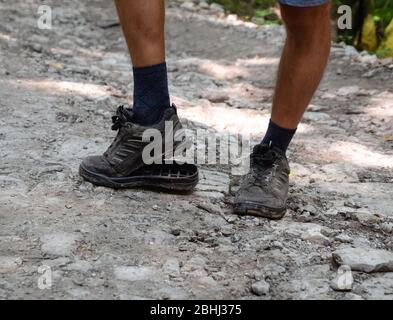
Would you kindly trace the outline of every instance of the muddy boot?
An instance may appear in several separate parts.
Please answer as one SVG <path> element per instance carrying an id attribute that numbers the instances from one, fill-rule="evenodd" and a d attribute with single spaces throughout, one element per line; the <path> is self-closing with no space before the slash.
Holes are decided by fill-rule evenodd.
<path id="1" fill-rule="evenodd" d="M 272 147 L 268 145 L 256 145 L 251 156 L 251 166 L 250 171 L 243 181 L 239 190 L 236 195 L 234 205 L 234 212 L 241 215 L 250 215 L 269 218 L 270 219 L 280 219 L 285 215 L 286 209 L 286 203 L 288 195 L 289 179 L 289 173 L 290 171 L 287 159 L 280 149 Z"/>
<path id="2" fill-rule="evenodd" d="M 146 183 L 155 185 L 160 188 L 160 183 L 168 183 L 168 175 L 161 177 L 156 174 L 151 174 L 146 170 L 142 155 L 144 148 L 151 142 L 142 140 L 143 133 L 149 129 L 155 129 L 159 131 L 161 135 L 163 145 L 161 154 L 154 154 L 154 160 L 161 160 L 167 151 L 164 145 L 168 136 L 173 138 L 177 134 L 183 135 L 181 124 L 174 106 L 165 110 L 161 119 L 157 124 L 147 127 L 142 126 L 137 124 L 132 121 L 132 111 L 121 106 L 117 110 L 116 114 L 112 119 L 113 123 L 112 130 L 119 130 L 116 138 L 105 153 L 101 156 L 92 156 L 87 158 L 81 163 L 79 171 L 82 177 L 94 184 L 114 188 L 122 188 L 142 186 Z M 165 170 L 161 170 L 164 174 L 172 169 L 177 171 L 179 177 L 187 177 L 186 181 L 178 181 L 184 183 L 189 182 L 188 187 L 196 185 L 195 181 L 198 177 L 198 173 L 196 167 L 184 166 L 177 166 L 163 165 Z M 181 142 L 172 141 L 174 150 Z M 168 127 L 165 133 L 165 122 L 173 122 Z M 155 172 L 159 172 L 157 165 L 151 167 Z M 173 127 L 173 134 L 167 130 Z M 170 173 L 170 177 L 173 185 L 173 178 Z M 189 177 L 192 181 L 187 180 Z"/>

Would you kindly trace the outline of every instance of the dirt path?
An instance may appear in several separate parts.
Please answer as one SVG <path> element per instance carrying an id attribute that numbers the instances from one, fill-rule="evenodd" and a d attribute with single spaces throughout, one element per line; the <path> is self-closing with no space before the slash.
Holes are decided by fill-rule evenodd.
<path id="1" fill-rule="evenodd" d="M 290 208 L 284 221 L 274 222 L 253 218 L 239 218 L 231 213 L 232 194 L 238 184 L 238 177 L 232 177 L 227 166 L 206 166 L 201 168 L 202 181 L 192 196 L 182 196 L 139 190 L 114 191 L 84 183 L 77 174 L 78 165 L 85 156 L 103 152 L 114 136 L 110 129 L 110 116 L 118 104 L 129 103 L 132 82 L 129 61 L 119 27 L 104 29 L 96 26 L 97 22 L 116 18 L 112 3 L 104 0 L 68 1 L 60 6 L 54 2 L 53 30 L 39 30 L 36 25 L 37 0 L 9 2 L 0 1 L 0 92 L 0 298 L 61 298 L 72 299 L 95 298 L 232 298 L 293 299 L 326 298 L 348 299 L 393 298 L 393 273 L 353 272 L 354 281 L 352 293 L 334 291 L 329 284 L 338 271 L 331 254 L 337 250 L 348 250 L 354 269 L 363 269 L 378 262 L 349 248 L 363 248 L 378 256 L 386 271 L 392 269 L 393 185 L 393 63 L 354 53 L 347 47 L 337 45 L 333 48 L 328 72 L 299 131 L 289 155 L 292 165 Z M 251 134 L 253 143 L 260 139 L 267 125 L 275 72 L 284 33 L 281 27 L 252 28 L 233 19 L 222 17 L 213 10 L 187 9 L 172 1 L 168 10 L 168 59 L 173 100 L 179 105 L 181 117 L 190 129 L 206 128 L 218 134 L 234 133 Z M 52 284 L 51 289 L 39 289 L 38 283 L 50 272 L 38 268 L 43 265 L 51 268 Z"/>

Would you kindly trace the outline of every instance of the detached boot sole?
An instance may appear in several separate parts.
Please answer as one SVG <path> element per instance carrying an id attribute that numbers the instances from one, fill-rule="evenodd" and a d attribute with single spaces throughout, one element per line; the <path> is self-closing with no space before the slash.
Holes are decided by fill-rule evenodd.
<path id="1" fill-rule="evenodd" d="M 244 203 L 240 203 L 234 204 L 234 213 L 239 215 L 246 216 L 253 216 L 267 218 L 273 220 L 277 220 L 281 219 L 285 216 L 286 212 L 286 208 L 270 208 L 266 207 L 259 203 L 251 202 Z"/>
<path id="2" fill-rule="evenodd" d="M 127 177 L 110 177 L 87 170 L 82 162 L 79 169 L 79 174 L 86 180 L 94 184 L 94 185 L 103 186 L 115 189 L 138 188 L 138 187 L 143 188 L 160 189 L 179 192 L 191 192 L 197 186 L 199 179 L 199 174 L 198 169 L 195 165 L 189 164 L 179 164 L 175 163 L 171 164 L 154 164 L 145 166 L 139 169 Z"/>

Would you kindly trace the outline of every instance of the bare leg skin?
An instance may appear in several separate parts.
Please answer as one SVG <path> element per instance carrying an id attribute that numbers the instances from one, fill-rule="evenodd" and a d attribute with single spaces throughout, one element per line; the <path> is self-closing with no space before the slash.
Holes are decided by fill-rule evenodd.
<path id="1" fill-rule="evenodd" d="M 280 127 L 290 129 L 296 129 L 320 82 L 327 64 L 331 45 L 330 2 L 324 5 L 313 7 L 303 8 L 281 5 L 282 16 L 287 30 L 287 37 L 279 68 L 276 88 L 273 101 L 272 116 L 272 121 Z"/>
<path id="2" fill-rule="evenodd" d="M 165 36 L 164 32 L 165 18 L 165 5 L 164 0 L 115 0 L 117 10 L 125 38 L 131 55 L 132 63 L 134 67 L 144 67 L 159 64 L 165 62 Z"/>

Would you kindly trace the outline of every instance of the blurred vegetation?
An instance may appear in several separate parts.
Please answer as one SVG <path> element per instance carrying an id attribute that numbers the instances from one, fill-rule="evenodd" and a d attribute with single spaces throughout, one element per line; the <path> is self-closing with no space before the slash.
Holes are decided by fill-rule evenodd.
<path id="1" fill-rule="evenodd" d="M 227 11 L 237 14 L 245 20 L 252 21 L 257 24 L 262 24 L 281 23 L 279 18 L 273 9 L 277 3 L 276 0 L 211 0 L 210 3 L 215 2 L 223 5 Z"/>
<path id="2" fill-rule="evenodd" d="M 351 6 L 353 14 L 353 26 L 352 30 L 337 30 L 337 41 L 343 41 L 354 46 L 360 50 L 366 50 L 370 52 L 375 53 L 380 57 L 393 57 L 393 0 L 333 0 L 335 14 L 339 5 L 347 5 Z M 281 23 L 279 16 L 276 13 L 276 0 L 213 0 L 212 2 L 216 2 L 221 4 L 225 7 L 227 11 L 237 14 L 245 20 L 252 21 L 257 24 L 264 24 Z M 337 22 L 338 15 L 334 14 Z"/>

